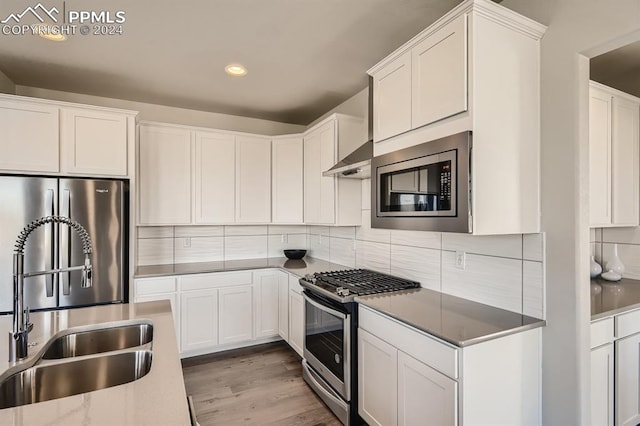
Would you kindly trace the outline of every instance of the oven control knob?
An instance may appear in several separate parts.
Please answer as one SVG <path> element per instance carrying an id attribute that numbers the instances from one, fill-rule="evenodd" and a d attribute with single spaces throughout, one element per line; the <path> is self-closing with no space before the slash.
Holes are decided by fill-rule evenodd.
<path id="1" fill-rule="evenodd" d="M 336 353 L 334 357 L 336 364 L 340 364 L 340 356 L 337 354 Z"/>
<path id="2" fill-rule="evenodd" d="M 304 280 L 305 280 L 313 284 L 315 284 L 317 280 L 314 275 L 310 274 L 306 274 L 304 278 Z"/>
<path id="3" fill-rule="evenodd" d="M 350 292 L 348 288 L 342 287 L 338 287 L 336 290 L 337 295 L 343 297 L 349 296 Z"/>

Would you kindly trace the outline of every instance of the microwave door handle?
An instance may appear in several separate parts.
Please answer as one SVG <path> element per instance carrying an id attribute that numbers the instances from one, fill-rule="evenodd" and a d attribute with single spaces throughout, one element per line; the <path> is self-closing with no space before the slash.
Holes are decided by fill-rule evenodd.
<path id="1" fill-rule="evenodd" d="M 47 259 L 45 268 L 49 270 L 56 270 L 55 259 L 55 223 L 53 222 L 44 227 L 45 238 L 44 236 L 45 251 Z M 47 189 L 45 193 L 45 207 L 47 216 L 54 216 L 54 189 Z M 57 273 L 52 273 L 48 274 L 45 274 L 45 281 L 46 297 L 53 297 L 55 281 L 57 277 Z"/>
<path id="2" fill-rule="evenodd" d="M 60 231 L 61 238 L 60 255 L 61 269 L 68 268 L 70 265 L 71 249 L 71 227 L 65 226 L 66 229 Z M 69 188 L 63 191 L 62 208 L 62 216 L 71 218 L 70 210 L 71 196 Z M 70 272 L 63 272 L 61 275 L 63 295 L 70 295 Z"/>
<path id="3" fill-rule="evenodd" d="M 303 293 L 303 298 L 304 296 L 305 301 L 309 303 L 315 307 L 321 310 L 329 313 L 333 315 L 341 318 L 345 321 L 347 319 L 347 315 L 343 313 L 333 309 L 325 305 L 321 304 L 310 298 L 307 294 Z"/>

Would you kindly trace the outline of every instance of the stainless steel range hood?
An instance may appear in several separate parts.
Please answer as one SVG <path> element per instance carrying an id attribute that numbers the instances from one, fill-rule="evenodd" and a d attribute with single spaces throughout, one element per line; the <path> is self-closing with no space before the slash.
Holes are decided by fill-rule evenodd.
<path id="1" fill-rule="evenodd" d="M 371 160 L 373 156 L 373 93 L 372 91 L 373 85 L 370 77 L 368 104 L 368 130 L 367 141 L 345 157 L 327 171 L 323 172 L 323 176 L 336 176 L 341 178 L 366 179 L 371 176 Z"/>
<path id="2" fill-rule="evenodd" d="M 346 178 L 365 179 L 370 177 L 371 160 L 373 156 L 373 141 L 369 140 L 336 164 L 330 169 L 324 172 L 323 171 L 323 176 L 335 176 Z"/>

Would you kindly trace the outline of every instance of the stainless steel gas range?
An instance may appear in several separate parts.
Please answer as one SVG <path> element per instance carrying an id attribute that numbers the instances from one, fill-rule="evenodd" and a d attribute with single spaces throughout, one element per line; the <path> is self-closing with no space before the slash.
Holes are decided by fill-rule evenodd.
<path id="1" fill-rule="evenodd" d="M 364 423 L 358 414 L 357 405 L 358 370 L 357 365 L 357 346 L 358 310 L 354 297 L 389 292 L 420 287 L 420 283 L 365 269 L 352 269 L 312 274 L 300 279 L 300 283 L 303 288 L 305 325 L 303 358 L 303 376 L 306 381 L 345 425 L 358 425 Z"/>

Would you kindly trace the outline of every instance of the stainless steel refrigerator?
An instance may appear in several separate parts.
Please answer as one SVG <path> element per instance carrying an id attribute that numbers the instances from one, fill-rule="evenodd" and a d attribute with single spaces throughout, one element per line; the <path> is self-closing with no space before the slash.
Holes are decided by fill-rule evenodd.
<path id="1" fill-rule="evenodd" d="M 128 269 L 126 246 L 128 220 L 127 209 L 128 188 L 125 181 L 88 179 L 48 178 L 21 176 L 0 176 L 0 313 L 12 312 L 13 294 L 13 251 L 17 236 L 28 223 L 43 216 L 56 215 L 66 216 L 80 223 L 88 232 L 92 240 L 92 252 L 91 256 L 93 287 L 81 288 L 81 271 L 50 274 L 25 278 L 24 282 L 25 304 L 32 310 L 59 308 L 121 302 L 125 301 L 125 286 Z M 85 262 L 81 240 L 68 226 L 60 224 L 47 224 L 37 229 L 30 235 L 25 248 L 24 272 L 32 272 L 81 265 Z"/>

